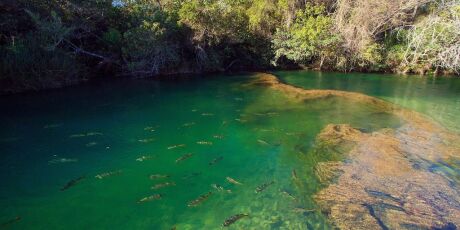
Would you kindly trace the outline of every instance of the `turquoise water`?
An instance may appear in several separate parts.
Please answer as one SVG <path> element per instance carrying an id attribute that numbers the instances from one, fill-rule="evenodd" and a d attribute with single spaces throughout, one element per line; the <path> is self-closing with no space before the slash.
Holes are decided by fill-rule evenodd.
<path id="1" fill-rule="evenodd" d="M 1 97 L 0 130 L 0 226 L 15 229 L 172 229 L 220 229 L 226 219 L 236 214 L 250 214 L 231 225 L 228 229 L 330 229 L 331 225 L 324 214 L 319 211 L 312 197 L 322 186 L 314 175 L 313 168 L 318 162 L 332 160 L 333 156 L 312 152 L 316 135 L 329 123 L 346 123 L 370 131 L 388 127 L 400 127 L 401 121 L 392 115 L 379 112 L 370 105 L 352 103 L 340 98 L 328 98 L 310 101 L 292 101 L 280 93 L 263 87 L 245 86 L 251 79 L 250 75 L 235 76 L 217 76 L 180 81 L 120 80 L 104 84 L 97 83 L 51 91 Z M 368 93 L 422 111 L 455 129 L 459 128 L 460 79 L 397 78 L 388 76 L 375 76 L 347 75 L 321 74 L 306 72 L 278 72 L 284 81 L 309 88 L 332 88 Z M 196 207 L 189 207 L 187 203 L 210 191 L 211 195 Z M 138 203 L 141 199 L 160 193 L 161 199 Z M 260 193 L 254 192 L 259 185 L 275 182 Z M 60 191 L 69 181 L 82 178 L 67 189 Z M 174 185 L 156 189 L 151 188 L 168 182 Z M 149 179 L 153 174 L 166 175 L 166 178 Z M 95 176 L 108 172 L 112 175 L 100 179 Z M 226 177 L 239 181 L 241 185 L 230 183 Z M 191 154 L 189 158 L 176 162 L 182 155 Z M 223 191 L 214 188 L 212 184 L 221 185 Z M 291 177 L 294 169 L 299 179 Z"/>

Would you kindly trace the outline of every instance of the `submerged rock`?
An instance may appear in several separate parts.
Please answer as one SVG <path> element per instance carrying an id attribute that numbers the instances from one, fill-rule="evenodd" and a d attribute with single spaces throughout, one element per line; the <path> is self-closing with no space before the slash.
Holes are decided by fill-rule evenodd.
<path id="1" fill-rule="evenodd" d="M 416 169 L 412 166 L 414 162 L 423 162 L 450 157 L 449 147 L 440 142 L 433 141 L 427 133 L 426 140 L 414 140 L 413 131 L 417 128 L 404 126 L 392 132 L 363 133 L 346 125 L 329 125 L 318 136 L 318 141 L 329 140 L 321 143 L 333 147 L 339 147 L 351 141 L 356 145 L 345 154 L 346 162 L 325 162 L 317 164 L 315 171 L 321 182 L 330 184 L 314 197 L 324 212 L 325 211 L 336 226 L 342 229 L 396 229 L 412 225 L 422 228 L 434 228 L 441 227 L 450 222 L 456 225 L 460 224 L 460 195 L 457 189 L 453 188 L 445 176 L 433 171 Z M 416 133 L 423 133 L 422 129 Z"/>
<path id="2" fill-rule="evenodd" d="M 389 102 L 360 93 L 332 90 L 308 90 L 281 83 L 275 76 L 268 74 L 260 74 L 249 86 L 264 86 L 284 93 L 287 97 L 297 101 L 306 101 L 327 98 L 339 98 L 369 106 L 379 114 L 393 116 L 400 121 L 396 127 L 376 130 L 354 128 L 346 124 L 330 124 L 318 135 L 314 151 L 318 154 L 328 154 L 331 161 L 318 163 L 315 168 L 316 175 L 326 187 L 318 192 L 314 198 L 323 212 L 328 214 L 331 221 L 335 226 L 341 229 L 453 229 L 460 225 L 460 193 L 458 189 L 459 168 L 460 150 L 460 137 L 456 134 L 448 131 L 422 114 L 398 106 Z M 446 167 L 443 162 L 450 162 Z"/>

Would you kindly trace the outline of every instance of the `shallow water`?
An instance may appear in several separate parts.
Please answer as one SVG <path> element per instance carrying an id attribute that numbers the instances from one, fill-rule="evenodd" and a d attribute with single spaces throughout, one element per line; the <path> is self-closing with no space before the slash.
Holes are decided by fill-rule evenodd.
<path id="1" fill-rule="evenodd" d="M 460 133 L 460 79 L 456 77 L 409 76 L 400 75 L 380 74 L 352 73 L 354 74 L 338 73 L 329 73 L 309 71 L 282 71 L 274 73 L 284 82 L 307 89 L 332 89 L 363 93 L 372 96 L 380 98 L 427 115 L 452 131 Z"/>
<path id="2" fill-rule="evenodd" d="M 402 124 L 398 117 L 380 111 L 370 105 L 353 103 L 341 98 L 329 98 L 307 101 L 292 101 L 279 92 L 262 87 L 245 86 L 252 76 L 220 76 L 175 82 L 160 82 L 149 80 L 121 80 L 106 84 L 94 84 L 59 90 L 0 98 L 1 111 L 0 116 L 0 182 L 0 225 L 15 229 L 172 229 L 219 229 L 228 217 L 241 213 L 250 214 L 228 227 L 234 229 L 330 229 L 331 225 L 325 215 L 319 211 L 312 197 L 323 187 L 314 174 L 314 166 L 319 162 L 341 159 L 337 156 L 312 151 L 316 135 L 329 123 L 346 123 L 368 132 L 388 127 L 395 128 Z M 303 72 L 278 72 L 284 81 L 308 88 L 329 88 L 363 92 L 415 109 L 436 119 L 441 123 L 455 130 L 460 130 L 460 79 L 397 78 L 393 76 L 365 76 L 349 74 L 346 81 L 334 74 Z M 196 207 L 188 207 L 187 203 L 210 191 L 212 195 Z M 142 198 L 161 193 L 161 199 L 139 203 Z M 60 191 L 68 182 L 79 177 L 85 177 L 66 190 Z M 254 192 L 259 185 L 275 181 L 260 193 Z M 157 189 L 150 187 L 168 182 L 176 185 Z M 169 175 L 169 178 L 149 179 L 151 174 Z M 95 176 L 107 172 L 117 172 L 100 180 Z M 225 177 L 230 177 L 242 183 L 238 186 L 229 182 Z M 192 157 L 176 162 L 180 157 L 190 153 Z M 222 185 L 224 192 L 213 188 L 212 184 Z M 296 213 L 296 208 L 312 211 Z M 291 177 L 294 169 L 298 179 Z M 280 191 L 290 192 L 291 197 Z"/>

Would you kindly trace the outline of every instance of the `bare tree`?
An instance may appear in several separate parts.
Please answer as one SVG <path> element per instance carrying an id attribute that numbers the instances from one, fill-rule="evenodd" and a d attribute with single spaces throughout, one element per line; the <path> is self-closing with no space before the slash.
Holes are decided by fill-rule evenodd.
<path id="1" fill-rule="evenodd" d="M 411 68 L 418 68 L 418 72 L 423 73 L 434 66 L 437 69 L 451 70 L 460 73 L 460 14 L 457 9 L 460 9 L 460 0 L 441 1 L 435 11 L 419 22 L 409 27 L 407 37 L 407 45 L 404 57 L 403 67 L 407 72 Z"/>
<path id="2" fill-rule="evenodd" d="M 419 8 L 436 0 L 380 0 L 376 1 L 364 0 L 338 0 L 335 13 L 334 14 L 336 29 L 344 39 L 344 48 L 352 53 L 359 53 L 374 41 L 378 39 L 384 32 L 402 26 L 407 25 L 412 23 L 416 16 Z"/>

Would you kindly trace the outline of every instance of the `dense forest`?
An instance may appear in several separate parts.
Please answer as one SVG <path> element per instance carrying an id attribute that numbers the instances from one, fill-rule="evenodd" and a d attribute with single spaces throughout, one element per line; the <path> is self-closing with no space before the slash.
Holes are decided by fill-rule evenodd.
<path id="1" fill-rule="evenodd" d="M 460 70 L 460 0 L 228 0 L 9 0 L 2 0 L 0 4 L 0 87 L 2 92 L 59 87 L 99 76 L 152 76 L 191 73 L 289 68 L 300 67 L 339 71 L 389 72 L 425 74 L 458 74 Z"/>

